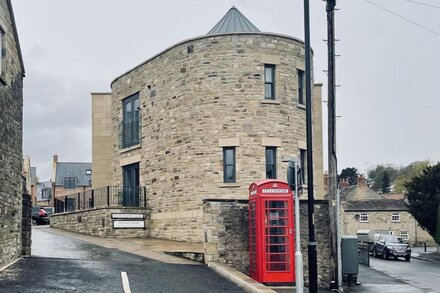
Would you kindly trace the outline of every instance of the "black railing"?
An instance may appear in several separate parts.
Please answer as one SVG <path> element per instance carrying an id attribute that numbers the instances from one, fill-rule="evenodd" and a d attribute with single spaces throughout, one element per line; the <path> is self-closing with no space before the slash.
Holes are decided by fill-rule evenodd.
<path id="1" fill-rule="evenodd" d="M 54 201 L 55 213 L 72 212 L 82 210 L 87 210 L 104 207 L 146 207 L 146 188 L 141 186 L 133 188 L 118 186 L 109 186 L 101 188 L 90 190 L 55 198 Z"/>

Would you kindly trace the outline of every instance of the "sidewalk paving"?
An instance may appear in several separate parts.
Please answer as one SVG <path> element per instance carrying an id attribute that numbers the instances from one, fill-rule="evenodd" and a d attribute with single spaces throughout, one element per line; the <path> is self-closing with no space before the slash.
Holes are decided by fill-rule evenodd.
<path id="1" fill-rule="evenodd" d="M 427 247 L 426 249 L 426 253 L 424 247 L 412 247 L 412 257 L 416 259 L 438 263 L 440 264 L 440 253 L 437 252 L 437 247 Z"/>

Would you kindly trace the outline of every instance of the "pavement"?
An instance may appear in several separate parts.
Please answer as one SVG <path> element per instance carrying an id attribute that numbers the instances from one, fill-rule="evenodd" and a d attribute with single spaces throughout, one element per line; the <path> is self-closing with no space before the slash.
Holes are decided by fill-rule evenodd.
<path id="1" fill-rule="evenodd" d="M 425 252 L 425 247 L 412 247 L 412 258 L 418 259 L 420 260 L 427 261 L 435 263 L 440 264 L 440 255 L 439 250 L 435 247 L 427 247 Z"/>

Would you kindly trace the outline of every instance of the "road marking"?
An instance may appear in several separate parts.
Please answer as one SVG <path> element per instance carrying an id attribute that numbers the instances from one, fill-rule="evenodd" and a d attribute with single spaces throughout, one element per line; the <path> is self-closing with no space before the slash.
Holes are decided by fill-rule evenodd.
<path id="1" fill-rule="evenodd" d="M 122 282 L 124 291 L 124 293 L 131 293 L 131 292 L 128 279 L 127 274 L 126 272 L 121 271 Z"/>
<path id="2" fill-rule="evenodd" d="M 440 274 L 432 272 L 429 272 L 429 273 L 440 276 Z"/>

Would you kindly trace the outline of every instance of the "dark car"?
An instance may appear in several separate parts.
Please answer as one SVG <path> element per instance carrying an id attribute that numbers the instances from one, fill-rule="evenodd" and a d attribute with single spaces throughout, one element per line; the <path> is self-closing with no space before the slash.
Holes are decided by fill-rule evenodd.
<path id="1" fill-rule="evenodd" d="M 49 218 L 47 212 L 42 207 L 38 206 L 34 206 L 33 208 L 32 206 L 32 219 L 34 224 L 37 225 L 44 225 L 49 223 Z"/>
<path id="2" fill-rule="evenodd" d="M 396 261 L 400 257 L 404 257 L 406 261 L 410 261 L 411 255 L 411 250 L 408 244 L 403 242 L 401 238 L 396 237 L 392 235 L 379 235 L 378 240 L 374 243 L 373 254 L 375 256 L 382 256 L 385 260 L 393 256 Z"/>

